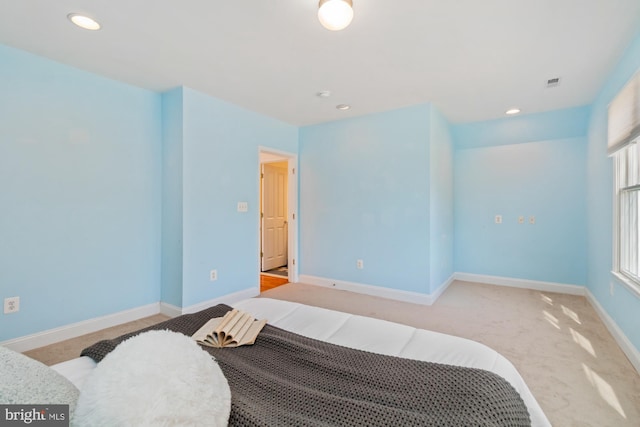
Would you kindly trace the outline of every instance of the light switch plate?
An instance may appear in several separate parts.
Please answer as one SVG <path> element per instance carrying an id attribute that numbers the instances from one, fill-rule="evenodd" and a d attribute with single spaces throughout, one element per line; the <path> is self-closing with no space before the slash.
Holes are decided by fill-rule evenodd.
<path id="1" fill-rule="evenodd" d="M 248 212 L 248 202 L 238 202 L 237 207 L 237 211 L 240 212 Z"/>

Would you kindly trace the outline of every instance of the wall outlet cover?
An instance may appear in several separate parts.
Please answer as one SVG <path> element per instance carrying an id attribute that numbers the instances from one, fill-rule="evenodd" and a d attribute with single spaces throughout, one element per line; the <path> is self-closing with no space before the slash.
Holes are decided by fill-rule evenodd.
<path id="1" fill-rule="evenodd" d="M 9 297 L 4 299 L 4 314 L 9 314 L 18 312 L 20 307 L 20 298 L 18 297 Z"/>

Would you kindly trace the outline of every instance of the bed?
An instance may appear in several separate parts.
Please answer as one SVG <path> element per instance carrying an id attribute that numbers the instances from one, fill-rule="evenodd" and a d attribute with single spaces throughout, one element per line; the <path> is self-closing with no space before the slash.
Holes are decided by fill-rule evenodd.
<path id="1" fill-rule="evenodd" d="M 472 368 L 477 371 L 487 371 L 500 377 L 513 387 L 526 407 L 532 426 L 551 426 L 547 418 L 522 378 L 512 364 L 497 352 L 482 344 L 470 340 L 371 318 L 290 302 L 265 298 L 252 298 L 233 304 L 235 308 L 251 313 L 255 318 L 268 320 L 268 325 L 315 340 L 349 348 L 402 360 L 429 362 L 457 367 Z M 81 393 L 86 380 L 98 365 L 91 357 L 83 356 L 51 367 L 77 386 Z"/>

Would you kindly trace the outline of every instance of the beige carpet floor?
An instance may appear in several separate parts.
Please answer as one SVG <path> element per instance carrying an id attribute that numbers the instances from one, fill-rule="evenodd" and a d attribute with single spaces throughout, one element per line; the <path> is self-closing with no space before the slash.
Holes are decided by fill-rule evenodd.
<path id="1" fill-rule="evenodd" d="M 161 322 L 170 318 L 162 314 L 158 314 L 131 322 L 108 328 L 74 338 L 24 352 L 24 354 L 47 365 L 51 365 L 79 357 L 82 350 L 98 341 L 106 339 L 112 339 L 124 334 L 138 330 Z"/>
<path id="2" fill-rule="evenodd" d="M 467 338 L 486 344 L 502 354 L 516 366 L 549 419 L 554 426 L 592 426 L 597 427 L 640 426 L 640 376 L 623 353 L 585 297 L 455 281 L 431 307 L 395 301 L 343 291 L 300 284 L 287 284 L 264 293 L 263 297 L 288 300 L 366 316 L 378 318 Z"/>
<path id="3" fill-rule="evenodd" d="M 490 346 L 508 358 L 517 368 L 554 426 L 640 426 L 640 377 L 584 297 L 455 281 L 432 306 L 417 305 L 327 288 L 300 284 L 287 284 L 266 292 L 260 296 L 293 301 L 383 319 L 472 339 Z M 158 315 L 24 353 L 49 365 L 78 356 L 82 348 L 100 339 L 109 338 L 165 320 L 166 316 Z"/>

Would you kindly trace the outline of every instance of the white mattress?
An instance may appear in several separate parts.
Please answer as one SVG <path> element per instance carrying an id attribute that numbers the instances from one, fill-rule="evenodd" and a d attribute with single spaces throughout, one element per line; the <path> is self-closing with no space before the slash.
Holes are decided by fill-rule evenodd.
<path id="1" fill-rule="evenodd" d="M 254 298 L 235 303 L 234 307 L 250 313 L 256 318 L 267 319 L 269 324 L 309 337 L 344 346 L 382 354 L 420 360 L 482 369 L 494 372 L 507 380 L 520 394 L 528 408 L 533 426 L 547 426 L 551 425 L 519 373 L 509 361 L 497 352 L 482 344 L 466 339 L 380 320 L 291 302 L 261 298 Z M 81 390 L 85 379 L 97 364 L 86 356 L 51 366 L 56 370 L 69 379 Z"/>

